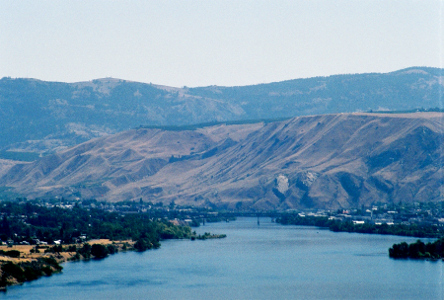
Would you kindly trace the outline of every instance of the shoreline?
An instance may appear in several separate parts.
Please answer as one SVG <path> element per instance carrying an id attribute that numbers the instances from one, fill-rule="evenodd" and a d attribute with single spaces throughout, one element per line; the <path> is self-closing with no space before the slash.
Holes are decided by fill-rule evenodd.
<path id="1" fill-rule="evenodd" d="M 74 261 L 89 260 L 93 257 L 89 256 L 87 257 L 80 255 L 78 251 L 86 244 L 93 245 L 100 245 L 106 247 L 112 246 L 115 250 L 113 253 L 108 253 L 104 256 L 94 258 L 100 259 L 119 252 L 131 251 L 135 250 L 134 246 L 135 242 L 127 240 L 112 241 L 108 239 L 97 239 L 88 241 L 86 243 L 74 244 L 67 244 L 62 247 L 62 251 L 58 252 L 50 252 L 56 245 L 13 245 L 12 247 L 4 245 L 0 245 L 0 251 L 4 251 L 0 255 L 0 291 L 6 292 L 8 286 L 14 286 L 38 279 L 44 276 L 50 276 L 55 273 L 61 273 L 63 268 L 60 264 Z M 14 254 L 19 253 L 19 257 L 14 257 L 6 255 L 7 252 Z M 76 249 L 76 251 L 63 251 L 63 250 Z M 34 252 L 37 248 L 39 252 Z"/>
<path id="2" fill-rule="evenodd" d="M 6 292 L 8 286 L 14 286 L 38 279 L 44 276 L 50 276 L 55 273 L 62 273 L 63 267 L 59 264 L 77 261 L 86 261 L 92 259 L 103 259 L 110 255 L 128 251 L 144 251 L 149 249 L 141 250 L 137 248 L 137 242 L 130 240 L 122 240 L 112 241 L 108 239 L 96 239 L 78 244 L 54 245 L 14 245 L 12 246 L 0 245 L 0 292 Z M 192 241 L 196 240 L 217 239 L 225 238 L 226 234 L 213 234 L 205 232 L 203 235 L 192 235 L 189 239 Z M 20 254 L 16 257 L 5 255 L 9 251 Z"/>

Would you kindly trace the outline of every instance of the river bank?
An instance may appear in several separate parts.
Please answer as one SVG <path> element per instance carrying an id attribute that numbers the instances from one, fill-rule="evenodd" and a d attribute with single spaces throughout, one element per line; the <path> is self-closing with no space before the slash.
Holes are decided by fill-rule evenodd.
<path id="1" fill-rule="evenodd" d="M 108 239 L 100 239 L 96 240 L 91 240 L 84 244 L 71 244 L 60 246 L 36 245 L 18 245 L 8 246 L 4 245 L 0 246 L 0 290 L 6 290 L 7 286 L 17 285 L 25 282 L 34 280 L 44 276 L 51 276 L 52 274 L 61 272 L 63 268 L 60 264 L 68 261 L 87 260 L 93 257 L 98 258 L 102 258 L 120 251 L 134 250 L 134 242 L 129 240 L 119 241 L 111 241 Z M 106 249 L 101 256 L 92 254 L 91 250 L 95 248 L 100 249 Z M 89 252 L 84 251 L 89 248 Z"/>
<path id="2" fill-rule="evenodd" d="M 116 241 L 112 241 L 108 239 L 95 239 L 82 244 L 52 245 L 39 245 L 35 246 L 29 245 L 0 246 L 0 290 L 5 291 L 7 286 L 23 284 L 25 282 L 35 280 L 43 276 L 51 276 L 52 274 L 61 272 L 63 268 L 60 264 L 65 262 L 74 261 L 96 259 L 101 259 L 113 254 L 124 251 L 137 251 L 142 252 L 149 249 L 161 247 L 154 245 L 140 245 L 140 241 L 135 242 L 130 240 Z M 221 239 L 227 236 L 224 234 L 213 234 L 206 232 L 203 234 L 198 234 L 193 233 L 189 239 L 193 240 Z"/>

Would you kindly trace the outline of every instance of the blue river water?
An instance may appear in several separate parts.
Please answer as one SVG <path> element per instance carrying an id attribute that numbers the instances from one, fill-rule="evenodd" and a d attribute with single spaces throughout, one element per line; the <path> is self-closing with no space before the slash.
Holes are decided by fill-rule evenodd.
<path id="1" fill-rule="evenodd" d="M 347 233 L 335 233 L 314 227 L 284 226 L 272 222 L 267 218 L 262 218 L 259 226 L 255 218 L 241 218 L 233 222 L 207 224 L 196 229 L 198 233 L 206 232 L 227 234 L 227 238 L 201 241 L 180 240 L 164 241 L 160 249 L 142 253 L 132 252 L 119 253 L 102 260 L 96 260 L 65 263 L 63 273 L 44 278 L 8 289 L 0 298 L 25 299 L 238 299 L 444 299 L 444 263 L 440 261 L 393 260 L 388 257 L 388 249 L 392 244 L 404 241 L 413 242 L 415 238 Z"/>

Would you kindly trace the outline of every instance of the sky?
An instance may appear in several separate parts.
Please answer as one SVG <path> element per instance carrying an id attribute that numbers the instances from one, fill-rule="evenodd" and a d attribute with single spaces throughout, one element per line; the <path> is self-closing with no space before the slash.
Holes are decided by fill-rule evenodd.
<path id="1" fill-rule="evenodd" d="M 122 1 L 116 0 L 30 1 L 0 0 L 0 76 L 33 78 L 50 81 L 74 82 L 109 77 L 179 87 L 185 86 L 192 87 L 213 85 L 232 86 L 266 83 L 292 79 L 341 74 L 393 71 L 413 66 L 443 67 L 444 32 L 443 27 L 444 0 L 289 0 L 252 1 L 246 0 L 206 0 Z"/>

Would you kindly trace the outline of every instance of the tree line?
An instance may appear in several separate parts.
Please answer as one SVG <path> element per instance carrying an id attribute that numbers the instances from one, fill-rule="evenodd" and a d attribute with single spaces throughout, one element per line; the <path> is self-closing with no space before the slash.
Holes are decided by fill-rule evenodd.
<path id="1" fill-rule="evenodd" d="M 408 244 L 404 242 L 398 244 L 394 244 L 389 250 L 389 256 L 392 258 L 401 258 L 424 259 L 440 259 L 444 258 L 444 236 L 434 242 L 429 242 L 426 244 L 418 239 L 415 243 Z"/>
<path id="2" fill-rule="evenodd" d="M 2 217 L 0 224 L 0 239 L 4 241 L 12 240 L 16 243 L 25 242 L 31 244 L 35 244 L 37 240 L 51 244 L 55 241 L 60 240 L 62 244 L 71 244 L 77 242 L 83 237 L 90 239 L 131 240 L 135 241 L 140 250 L 158 248 L 162 239 L 191 238 L 191 227 L 174 225 L 166 219 L 152 219 L 149 214 L 138 213 L 134 214 L 121 214 L 93 208 L 86 209 L 76 204 L 70 209 L 55 207 L 48 207 L 28 202 L 21 203 L 13 202 L 2 202 L 0 206 L 0 213 Z"/>
<path id="3" fill-rule="evenodd" d="M 408 225 L 400 224 L 395 224 L 391 225 L 385 224 L 378 225 L 370 223 L 356 224 L 349 220 L 343 221 L 331 219 L 330 221 L 328 217 L 320 217 L 308 216 L 302 217 L 297 214 L 283 214 L 281 217 L 276 219 L 276 222 L 286 225 L 303 225 L 323 227 L 335 232 L 351 232 L 373 234 L 395 235 L 402 236 L 424 237 L 429 238 L 437 238 L 443 236 L 443 231 L 435 226 L 431 225 L 426 226 L 422 226 L 415 224 Z"/>

